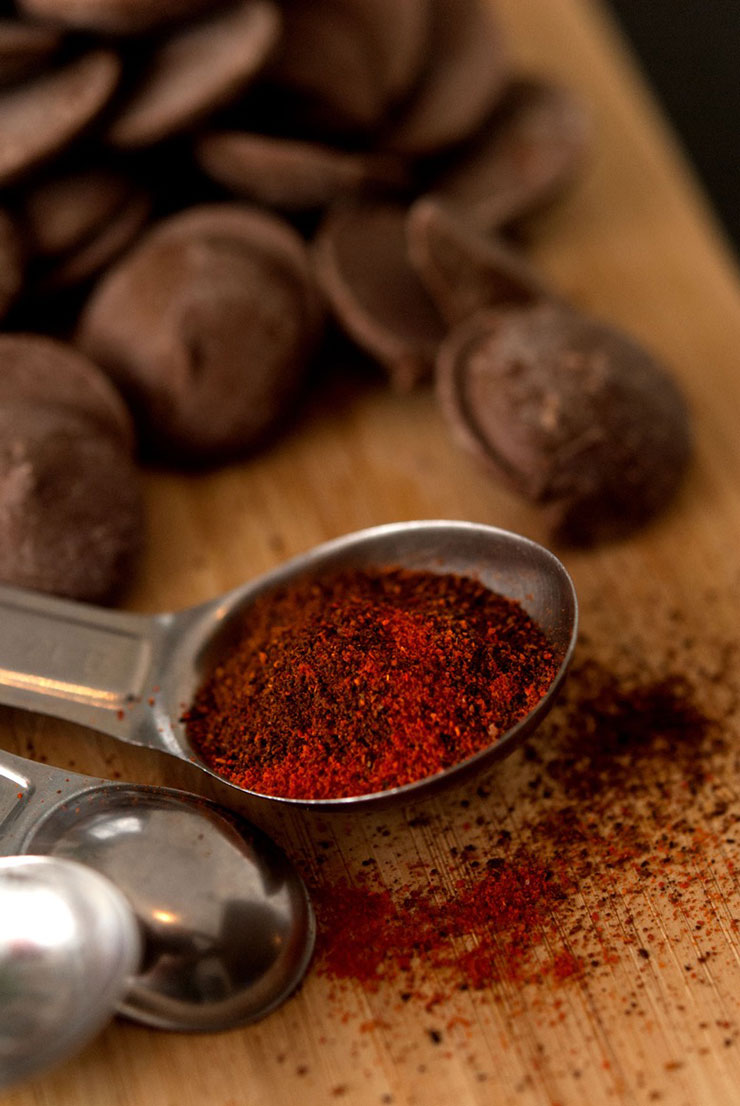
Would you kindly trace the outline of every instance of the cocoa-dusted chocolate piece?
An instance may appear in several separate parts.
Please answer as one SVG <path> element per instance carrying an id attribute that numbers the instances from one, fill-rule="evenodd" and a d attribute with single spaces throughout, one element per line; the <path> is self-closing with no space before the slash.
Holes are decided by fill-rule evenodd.
<path id="1" fill-rule="evenodd" d="M 452 326 L 485 307 L 516 307 L 535 303 L 545 299 L 555 299 L 555 295 L 519 250 L 501 240 L 485 236 L 435 200 L 425 197 L 416 201 L 409 210 L 406 227 L 410 260 L 442 316 Z"/>
<path id="2" fill-rule="evenodd" d="M 142 543 L 143 513 L 139 479 L 130 452 L 115 435 L 109 435 L 82 416 L 65 409 L 41 405 L 0 405 L 0 582 L 98 603 L 113 600 L 130 579 Z"/>
<path id="3" fill-rule="evenodd" d="M 35 291 L 49 291 L 70 286 L 91 278 L 125 249 L 145 224 L 151 208 L 150 196 L 122 173 L 100 167 L 94 167 L 52 176 L 26 190 L 22 204 L 24 231 L 33 260 L 33 286 Z"/>
<path id="4" fill-rule="evenodd" d="M 0 18 L 0 85 L 12 84 L 36 73 L 48 62 L 52 59 L 62 43 L 64 35 L 60 29 L 40 24 L 35 24 L 18 19 Z"/>
<path id="5" fill-rule="evenodd" d="M 105 375 L 86 357 L 69 345 L 43 335 L 8 333 L 0 335 L 0 410 L 43 407 L 85 420 L 97 433 L 115 438 L 131 453 L 134 445 L 134 431 L 131 417 L 120 395 Z"/>
<path id="6" fill-rule="evenodd" d="M 128 399 L 149 451 L 187 462 L 215 461 L 260 446 L 292 407 L 320 331 L 322 310 L 303 241 L 287 223 L 260 209 L 232 204 L 194 207 L 161 222 L 146 233 L 139 243 L 104 275 L 85 306 L 78 331 L 78 344 L 106 371 Z"/>
<path id="7" fill-rule="evenodd" d="M 206 173 L 237 195 L 286 211 L 305 211 L 327 207 L 342 196 L 370 189 L 399 190 L 409 185 L 405 161 L 391 155 L 346 152 L 323 144 L 234 131 L 224 131 L 203 135 L 195 144 L 196 158 Z"/>
<path id="8" fill-rule="evenodd" d="M 126 0 L 17 0 L 19 11 L 33 19 L 74 29 L 99 32 L 105 35 L 130 35 L 143 33 L 170 23 L 174 23 L 190 17 L 211 7 L 208 0 Z"/>
<path id="9" fill-rule="evenodd" d="M 317 276 L 340 325 L 353 340 L 385 368 L 394 387 L 405 391 L 431 374 L 438 347 L 446 329 L 434 305 L 409 261 L 406 237 L 406 207 L 392 202 L 360 202 L 339 205 L 325 218 L 314 240 L 314 257 Z"/>
<path id="10" fill-rule="evenodd" d="M 106 140 L 114 146 L 126 149 L 150 146 L 194 124 L 234 98 L 251 82 L 265 65 L 279 38 L 281 23 L 280 9 L 270 0 L 243 0 L 234 6 L 213 13 L 195 23 L 176 30 L 153 51 L 136 84 L 106 131 Z"/>
<path id="11" fill-rule="evenodd" d="M 115 91 L 122 67 L 116 54 L 107 49 L 96 49 L 83 54 L 65 65 L 41 74 L 23 84 L 0 90 L 0 187 L 14 183 L 32 168 L 64 149 L 97 117 Z"/>
<path id="12" fill-rule="evenodd" d="M 13 218 L 7 211 L 0 209 L 0 319 L 4 317 L 21 292 L 23 286 L 26 262 L 26 252 L 24 243 Z"/>
<path id="13" fill-rule="evenodd" d="M 592 139 L 592 119 L 584 104 L 572 91 L 543 80 L 521 79 L 513 82 L 499 111 L 452 167 L 435 182 L 432 192 L 440 198 L 454 205 L 471 221 L 485 229 L 494 230 L 538 209 L 556 197 L 571 181 L 581 166 Z"/>
<path id="14" fill-rule="evenodd" d="M 441 348 L 436 376 L 441 405 L 458 439 L 522 495 L 546 509 L 555 539 L 577 545 L 624 534 L 655 516 L 674 497 L 690 457 L 689 417 L 683 397 L 669 374 L 639 344 L 616 329 L 558 305 L 546 304 L 514 311 L 483 311 L 453 330 Z"/>
<path id="15" fill-rule="evenodd" d="M 491 5 L 477 0 L 435 0 L 431 7 L 432 16 L 426 67 L 418 86 L 384 137 L 387 148 L 409 155 L 430 155 L 462 142 L 478 129 L 500 99 L 510 78 L 510 63 L 505 39 Z"/>

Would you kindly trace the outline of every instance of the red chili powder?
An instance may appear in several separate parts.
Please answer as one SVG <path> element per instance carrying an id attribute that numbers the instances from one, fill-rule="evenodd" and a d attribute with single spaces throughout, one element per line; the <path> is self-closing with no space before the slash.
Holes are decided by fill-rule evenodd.
<path id="1" fill-rule="evenodd" d="M 450 574 L 392 569 L 343 571 L 316 581 L 303 581 L 257 600 L 246 617 L 241 634 L 229 655 L 198 692 L 184 719 L 192 747 L 215 772 L 241 787 L 268 794 L 307 799 L 333 798 L 383 791 L 433 775 L 483 749 L 531 711 L 551 684 L 558 666 L 544 634 L 518 603 L 495 593 L 474 580 Z"/>
<path id="2" fill-rule="evenodd" d="M 483 874 L 474 879 L 458 879 L 452 888 L 425 882 L 393 894 L 382 886 L 374 887 L 368 877 L 353 885 L 343 880 L 312 892 L 320 923 L 318 972 L 336 979 L 354 979 L 371 991 L 382 982 L 394 982 L 413 991 L 426 972 L 433 971 L 440 986 L 479 989 L 501 980 L 524 982 L 544 972 L 560 979 L 579 972 L 578 962 L 563 949 L 552 962 L 537 964 L 533 952 L 555 933 L 551 914 L 572 887 L 562 865 L 546 865 L 523 849 L 505 862 L 491 863 Z"/>
<path id="3" fill-rule="evenodd" d="M 433 807 L 408 823 L 403 832 L 422 827 L 439 841 L 449 832 L 469 843 L 450 850 L 443 879 L 435 867 L 419 863 L 402 889 L 384 887 L 378 867 L 360 868 L 352 879 L 324 876 L 311 891 L 319 924 L 317 972 L 337 981 L 353 980 L 370 992 L 389 984 L 403 997 L 428 1001 L 429 987 L 440 1002 L 460 990 L 484 991 L 499 984 L 561 984 L 607 970 L 625 954 L 647 960 L 650 935 L 638 929 L 630 913 L 631 903 L 650 893 L 669 910 L 672 903 L 689 912 L 693 888 L 700 904 L 706 891 L 700 879 L 708 849 L 717 849 L 718 835 L 690 820 L 697 796 L 713 788 L 709 763 L 725 749 L 721 729 L 684 676 L 670 673 L 642 683 L 642 672 L 621 679 L 591 658 L 574 665 L 558 705 L 520 752 L 518 791 L 506 789 L 507 809 L 517 809 L 517 842 L 498 818 L 485 787 L 460 802 L 465 815 L 447 826 Z M 705 809 L 724 819 L 724 805 L 718 802 Z M 618 887 L 621 912 L 611 910 Z M 699 905 L 699 919 L 706 930 L 706 917 Z"/>

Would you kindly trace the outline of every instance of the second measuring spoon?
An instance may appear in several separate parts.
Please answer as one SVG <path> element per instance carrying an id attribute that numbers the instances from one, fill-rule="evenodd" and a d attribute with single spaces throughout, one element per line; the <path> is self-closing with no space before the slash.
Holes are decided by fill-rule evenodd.
<path id="1" fill-rule="evenodd" d="M 0 1091 L 53 1066 L 81 1050 L 111 1019 L 138 966 L 141 953 L 139 928 L 124 896 L 106 879 L 86 866 L 56 856 L 14 856 L 0 859 Z"/>
<path id="2" fill-rule="evenodd" d="M 115 782 L 74 774 L 0 751 L 0 855 L 35 854 L 79 862 L 107 877 L 124 895 L 138 921 L 144 955 L 117 1010 L 139 1021 L 159 1028 L 195 1031 L 222 1030 L 253 1021 L 271 1011 L 296 989 L 310 961 L 316 928 L 304 884 L 284 854 L 260 831 L 208 801 L 174 790 Z"/>

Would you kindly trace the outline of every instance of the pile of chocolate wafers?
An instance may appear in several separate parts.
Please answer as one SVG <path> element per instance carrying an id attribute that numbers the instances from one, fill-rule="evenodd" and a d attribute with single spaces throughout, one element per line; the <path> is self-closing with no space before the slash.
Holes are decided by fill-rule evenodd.
<path id="1" fill-rule="evenodd" d="M 0 259 L 0 580 L 93 601 L 113 600 L 136 563 L 142 532 L 136 458 L 146 456 L 185 468 L 217 464 L 267 446 L 300 395 L 311 364 L 326 353 L 325 334 L 338 328 L 379 366 L 397 392 L 434 383 L 452 434 L 513 488 L 546 510 L 556 539 L 589 543 L 649 521 L 674 496 L 690 455 L 687 409 L 670 374 L 634 341 L 568 305 L 529 264 L 513 232 L 539 208 L 556 200 L 580 170 L 592 138 L 591 113 L 569 90 L 515 69 L 491 0 L 252 0 L 226 5 L 200 0 L 19 0 L 0 20 Z"/>

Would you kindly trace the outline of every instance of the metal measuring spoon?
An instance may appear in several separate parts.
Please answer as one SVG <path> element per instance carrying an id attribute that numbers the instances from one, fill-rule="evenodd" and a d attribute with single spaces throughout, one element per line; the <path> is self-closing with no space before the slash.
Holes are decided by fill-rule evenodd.
<path id="1" fill-rule="evenodd" d="M 202 1031 L 226 1029 L 261 1018 L 290 995 L 302 978 L 312 954 L 315 932 L 313 915 L 304 885 L 284 854 L 264 835 L 242 819 L 199 797 L 168 789 L 117 783 L 67 772 L 0 751 L 0 854 L 39 854 L 77 861 L 104 875 L 123 893 L 136 918 L 143 941 L 142 959 L 117 1007 L 117 1011 L 145 1024 L 168 1029 Z"/>
<path id="2" fill-rule="evenodd" d="M 560 561 L 545 548 L 521 536 L 492 527 L 463 522 L 421 521 L 386 525 L 350 534 L 319 546 L 259 578 L 220 597 L 183 611 L 150 616 L 102 609 L 0 586 L 0 702 L 79 722 L 132 744 L 164 751 L 199 767 L 218 783 L 221 802 L 256 815 L 273 811 L 278 804 L 324 811 L 353 809 L 415 799 L 484 768 L 508 753 L 545 715 L 563 678 L 575 644 L 578 608 L 572 581 Z M 385 792 L 328 800 L 289 799 L 258 794 L 228 783 L 204 765 L 189 745 L 181 716 L 236 634 L 243 615 L 256 598 L 291 582 L 344 568 L 378 568 L 386 566 L 473 576 L 498 593 L 518 601 L 545 632 L 559 667 L 547 693 L 528 715 L 483 751 L 436 775 Z"/>
<path id="3" fill-rule="evenodd" d="M 16 856 L 0 860 L 0 1086 L 1 1090 L 53 1066 L 82 1049 L 110 1020 L 141 959 L 140 930 L 123 894 L 98 873 L 73 861 L 41 856 Z"/>

